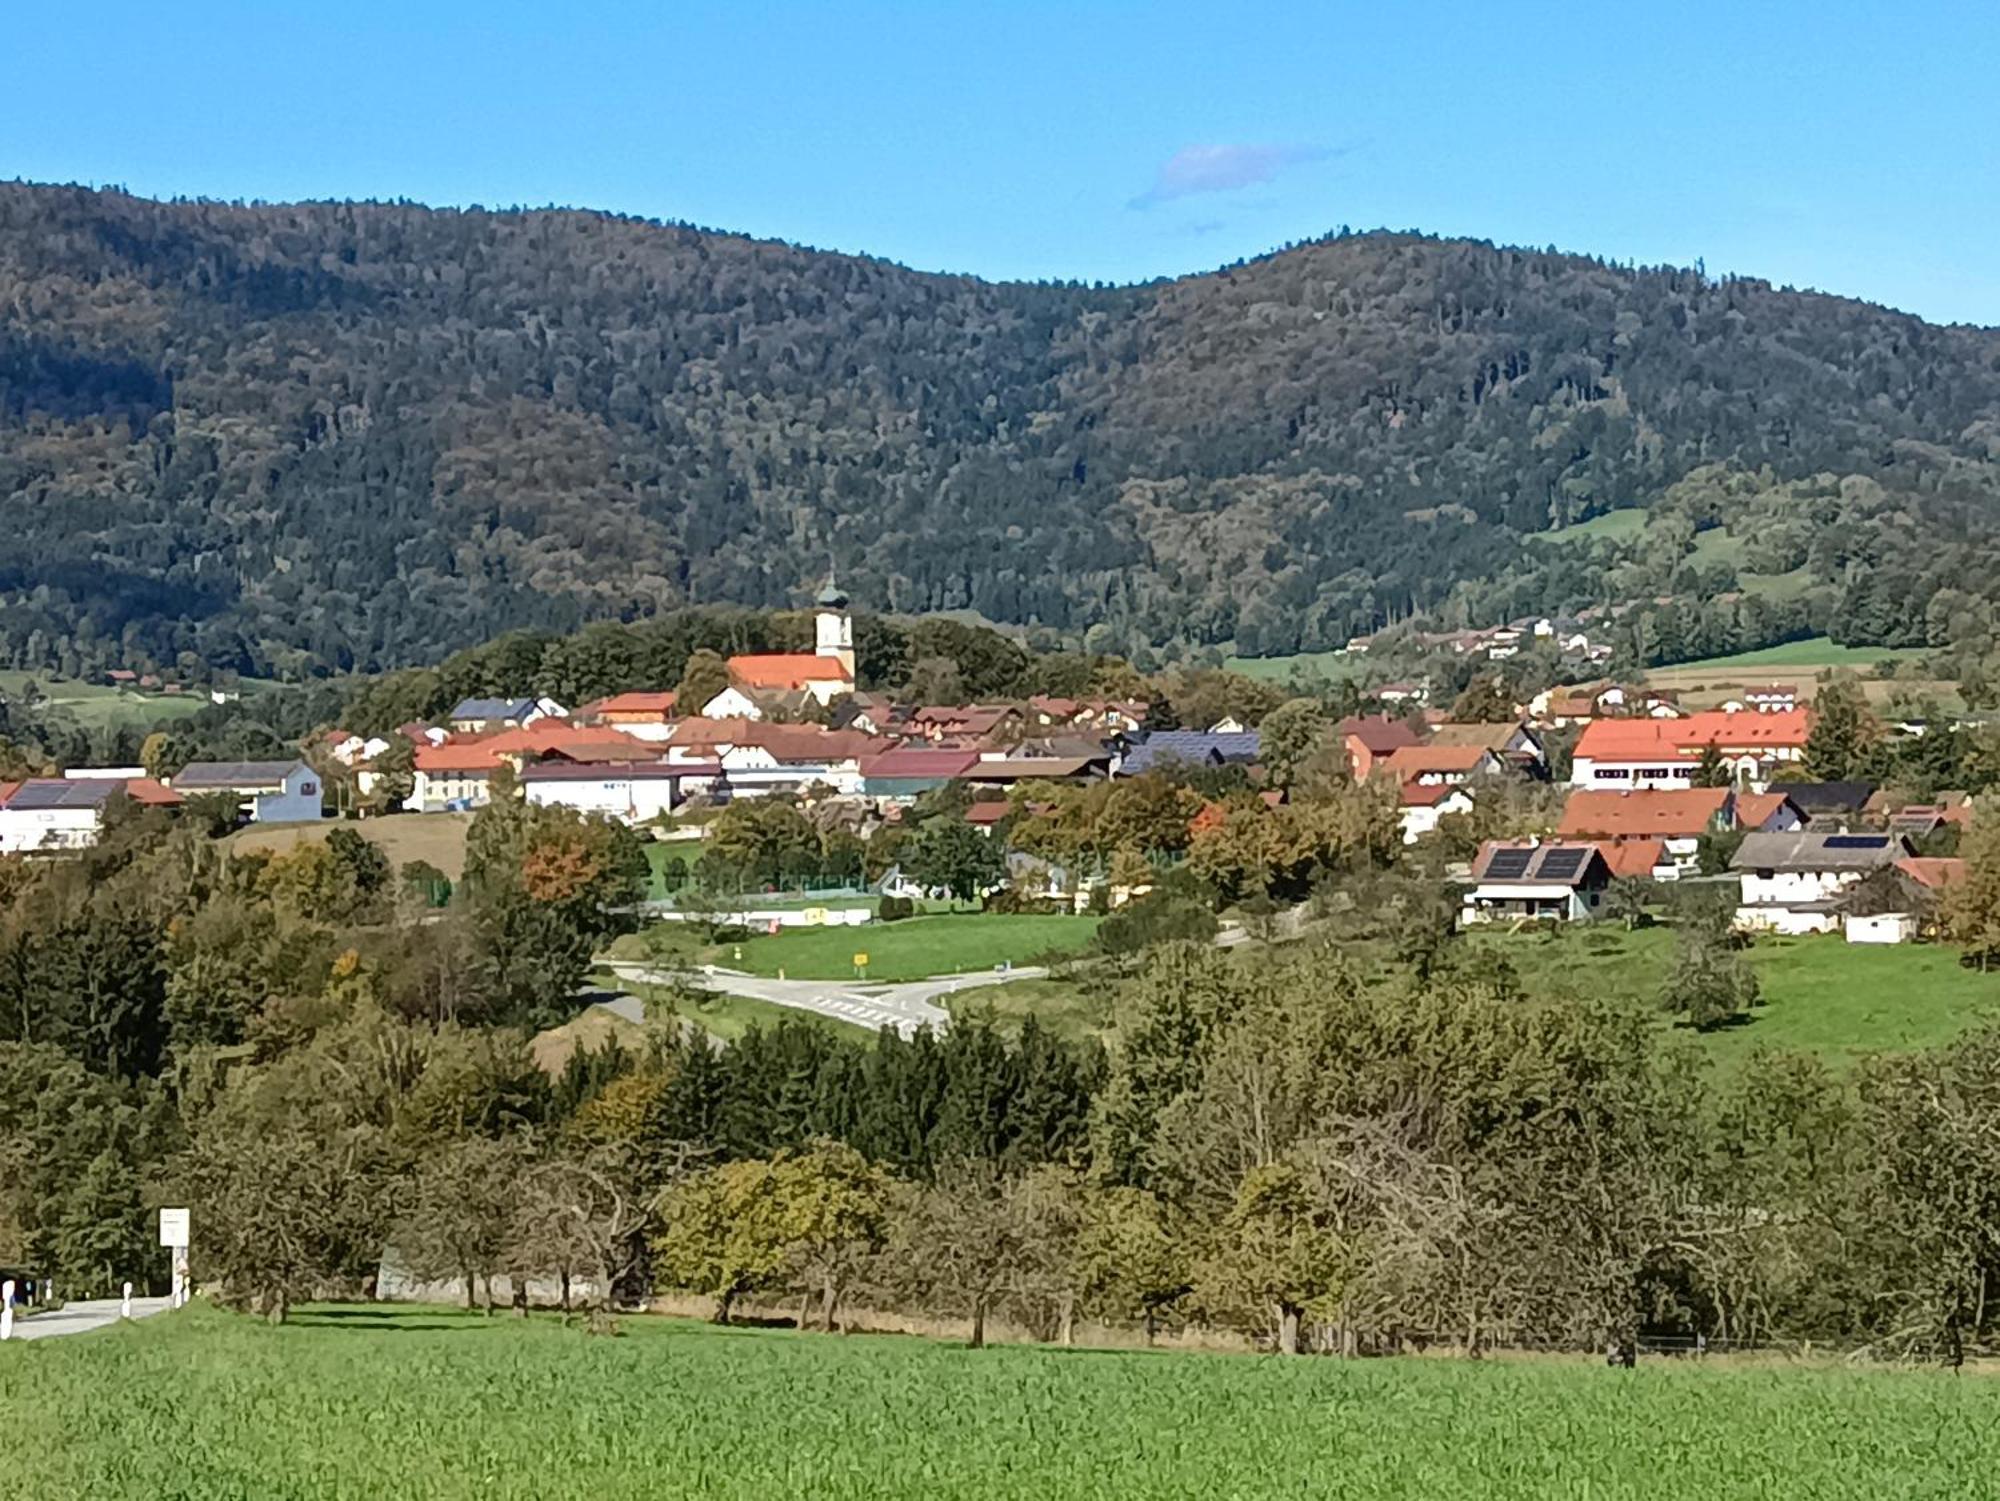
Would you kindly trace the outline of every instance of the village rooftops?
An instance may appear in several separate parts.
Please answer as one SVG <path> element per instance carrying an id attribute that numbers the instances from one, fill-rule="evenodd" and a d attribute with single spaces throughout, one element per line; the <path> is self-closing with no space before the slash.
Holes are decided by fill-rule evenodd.
<path id="1" fill-rule="evenodd" d="M 537 708 L 537 700 L 529 697 L 514 699 L 486 698 L 469 698 L 461 701 L 453 708 L 448 717 L 451 721 L 517 722 L 533 714 Z"/>
<path id="2" fill-rule="evenodd" d="M 896 746 L 862 760 L 859 770 L 869 780 L 957 778 L 965 775 L 977 766 L 980 758 L 976 751 L 968 749 L 941 749 L 922 746 Z"/>
<path id="3" fill-rule="evenodd" d="M 646 691 L 634 691 L 618 694 L 602 700 L 591 707 L 595 715 L 604 716 L 664 717 L 672 712 L 678 697 L 673 691 L 650 692 Z"/>
<path id="4" fill-rule="evenodd" d="M 1933 891 L 1941 890 L 1958 884 L 1966 879 L 1969 867 L 1965 858 L 1908 856 L 1895 861 L 1895 867 L 1919 885 Z"/>
<path id="5" fill-rule="evenodd" d="M 1519 722 L 1474 723 L 1446 722 L 1434 726 L 1429 744 L 1434 747 L 1471 747 L 1484 749 L 1499 754 L 1506 754 L 1511 743 L 1525 732 Z"/>

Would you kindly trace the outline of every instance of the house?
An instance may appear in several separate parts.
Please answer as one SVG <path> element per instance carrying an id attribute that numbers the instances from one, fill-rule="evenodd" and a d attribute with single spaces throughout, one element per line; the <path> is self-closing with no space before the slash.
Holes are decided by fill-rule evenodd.
<path id="1" fill-rule="evenodd" d="M 1446 816 L 1471 814 L 1475 805 L 1471 792 L 1463 785 L 1440 781 L 1425 783 L 1403 782 L 1399 795 L 1399 821 L 1404 845 L 1414 844 L 1422 837 L 1436 831 Z"/>
<path id="2" fill-rule="evenodd" d="M 1014 804 L 1006 801 L 980 801 L 970 804 L 965 813 L 966 821 L 983 834 L 991 837 L 996 828 L 1015 813 Z"/>
<path id="3" fill-rule="evenodd" d="M 1374 762 L 1373 769 L 1392 778 L 1400 784 L 1437 785 L 1456 785 L 1477 779 L 1498 776 L 1506 770 L 1506 765 L 1495 752 L 1478 745 L 1457 746 L 1429 744 L 1403 745 Z"/>
<path id="4" fill-rule="evenodd" d="M 581 763 L 553 760 L 523 767 L 518 776 L 525 801 L 540 806 L 561 806 L 631 824 L 642 824 L 674 810 L 692 794 L 712 792 L 725 783 L 720 763 L 668 763 L 656 760 L 615 763 Z"/>
<path id="5" fill-rule="evenodd" d="M 1756 713 L 1699 712 L 1673 719 L 1602 719 L 1586 723 L 1573 754 L 1572 784 L 1579 787 L 1689 788 L 1706 752 L 1713 746 L 1730 778 L 1760 792 L 1776 772 L 1803 759 L 1809 728 L 1808 710 Z"/>
<path id="6" fill-rule="evenodd" d="M 1557 827 L 1558 838 L 1601 840 L 1616 843 L 1636 841 L 1660 842 L 1665 857 L 1654 862 L 1661 876 L 1669 879 L 1695 866 L 1702 836 L 1743 827 L 1740 796 L 1728 788 L 1686 788 L 1633 791 L 1581 789 L 1570 794 Z M 1801 822 L 1791 805 L 1781 799 L 1774 805 L 1754 805 L 1750 811 L 1759 820 L 1751 827 L 1798 828 Z"/>
<path id="7" fill-rule="evenodd" d="M 285 761 L 191 762 L 166 783 L 181 798 L 222 794 L 236 797 L 240 813 L 255 823 L 313 822 L 323 816 L 323 792 L 318 773 L 300 760 Z"/>
<path id="8" fill-rule="evenodd" d="M 0 853 L 54 853 L 92 848 L 99 841 L 108 809 L 122 793 L 149 805 L 171 805 L 181 800 L 141 774 L 130 779 L 117 775 L 30 779 L 16 784 L 0 784 Z"/>
<path id="9" fill-rule="evenodd" d="M 1538 735 L 1525 723 L 1504 721 L 1491 723 L 1440 723 L 1433 728 L 1429 741 L 1432 746 L 1476 746 L 1493 752 L 1518 770 L 1535 777 L 1546 776 L 1547 763 L 1546 751 Z"/>
<path id="10" fill-rule="evenodd" d="M 701 706 L 701 714 L 708 718 L 797 721 L 826 702 L 826 697 L 819 689 L 828 685 L 761 686 L 733 683 Z"/>
<path id="11" fill-rule="evenodd" d="M 1747 834 L 1732 859 L 1731 868 L 1741 882 L 1736 924 L 1751 930 L 1790 934 L 1831 932 L 1840 928 L 1845 895 L 1876 872 L 1887 870 L 1912 853 L 1906 841 L 1890 833 L 1823 833 L 1797 831 Z"/>
<path id="12" fill-rule="evenodd" d="M 593 707 L 592 718 L 598 723 L 640 740 L 662 742 L 670 738 L 677 695 L 671 691 L 622 693 L 602 700 Z"/>
<path id="13" fill-rule="evenodd" d="M 559 760 L 577 764 L 611 764 L 648 759 L 649 744 L 609 727 L 595 730 L 546 717 L 530 725 L 489 735 L 416 745 L 413 757 L 413 788 L 404 805 L 408 811 L 430 813 L 478 808 L 489 803 L 492 776 L 503 766 L 519 771 L 536 761 Z M 649 748 L 657 759 L 657 745 Z"/>
<path id="14" fill-rule="evenodd" d="M 774 792 L 803 792 L 820 785 L 839 795 L 854 796 L 861 794 L 863 783 L 859 767 L 860 758 L 876 749 L 875 739 L 857 731 L 834 731 L 815 725 L 790 725 L 765 722 L 744 725 L 731 743 L 724 745 L 717 756 L 734 797 L 756 796 Z M 692 749 L 677 738 L 669 748 Z"/>
<path id="15" fill-rule="evenodd" d="M 1738 696 L 1749 710 L 1761 713 L 1774 713 L 1789 712 L 1800 707 L 1797 686 L 1779 684 L 1745 687 Z"/>
<path id="16" fill-rule="evenodd" d="M 548 718 L 566 719 L 567 711 L 555 700 L 546 696 L 509 699 L 487 698 L 470 698 L 460 701 L 449 714 L 448 722 L 452 731 L 458 734 L 480 734 L 498 730 L 522 728 Z"/>
<path id="17" fill-rule="evenodd" d="M 963 778 L 976 787 L 1009 787 L 1023 781 L 1087 781 L 1103 779 L 1111 774 L 1112 752 L 1101 750 L 1090 754 L 1038 754 L 982 755 Z"/>
<path id="18" fill-rule="evenodd" d="M 1784 781 L 1773 784 L 1773 790 L 1782 791 L 1800 811 L 1810 829 L 1836 831 L 1858 826 L 1864 821 L 1865 810 L 1877 791 L 1875 784 L 1863 781 L 1805 782 Z"/>
<path id="19" fill-rule="evenodd" d="M 1233 734 L 1178 730 L 1148 732 L 1138 737 L 1116 767 L 1116 775 L 1133 776 L 1173 767 L 1196 768 L 1254 764 L 1260 752 L 1260 733 L 1254 730 Z"/>
<path id="20" fill-rule="evenodd" d="M 1208 726 L 1208 733 L 1219 735 L 1231 735 L 1244 733 L 1248 727 L 1243 721 L 1233 715 L 1228 715 Z"/>
<path id="21" fill-rule="evenodd" d="M 1019 737 L 1024 727 L 1022 712 L 1010 705 L 926 706 L 913 710 L 907 719 L 907 728 L 912 735 L 931 742 L 958 742 L 989 741 L 997 744 Z"/>
<path id="22" fill-rule="evenodd" d="M 1468 925 L 1493 922 L 1589 920 L 1597 916 L 1612 875 L 1602 853 L 1594 843 L 1564 841 L 1530 844 L 1490 841 L 1482 847 L 1472 866 L 1471 887 L 1465 895 L 1460 919 Z"/>
<path id="23" fill-rule="evenodd" d="M 1366 716 L 1351 716 L 1340 721 L 1334 730 L 1346 753 L 1351 771 L 1356 780 L 1366 780 L 1377 761 L 1402 748 L 1421 744 L 1423 738 L 1416 729 L 1404 720 L 1379 714 Z"/>
<path id="24" fill-rule="evenodd" d="M 925 792 L 935 790 L 965 775 L 980 762 L 980 753 L 970 750 L 948 750 L 914 746 L 896 746 L 863 758 L 860 763 L 861 795 L 888 802 L 909 803 Z"/>

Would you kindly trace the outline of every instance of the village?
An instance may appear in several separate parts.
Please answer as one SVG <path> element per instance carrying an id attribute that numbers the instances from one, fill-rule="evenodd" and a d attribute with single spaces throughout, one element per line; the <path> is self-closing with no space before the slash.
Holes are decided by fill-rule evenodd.
<path id="1" fill-rule="evenodd" d="M 726 684 L 696 704 L 665 688 L 625 692 L 571 708 L 542 695 L 464 699 L 438 724 L 410 722 L 385 735 L 324 730 L 293 761 L 191 762 L 152 777 L 142 767 L 80 768 L 0 787 L 0 853 L 47 854 L 89 848 L 119 792 L 140 806 L 173 808 L 199 798 L 214 814 L 261 826 L 312 824 L 328 812 L 405 819 L 470 814 L 504 797 L 615 820 L 697 854 L 710 819 L 733 803 L 777 796 L 865 841 L 940 807 L 1007 851 L 991 860 L 980 889 L 1053 911 L 1114 910 L 1152 890 L 1154 875 L 1184 861 L 1231 822 L 1279 816 L 1304 790 L 1277 765 L 1299 751 L 1267 750 L 1264 729 L 1231 716 L 1206 725 L 1161 727 L 1154 706 L 1136 699 L 1052 697 L 967 705 L 910 704 L 858 688 L 849 599 L 830 581 L 815 600 L 813 652 L 740 654 L 725 660 Z M 1677 694 L 1603 680 L 1548 688 L 1510 706 L 1488 694 L 1478 720 L 1426 703 L 1427 691 L 1384 685 L 1368 711 L 1313 725 L 1344 776 L 1394 822 L 1394 839 L 1449 884 L 1461 927 L 1590 922 L 1633 906 L 1613 893 L 1689 882 L 1732 887 L 1739 930 L 1785 935 L 1840 933 L 1853 943 L 1904 943 L 1938 935 L 1941 895 L 1966 872 L 1954 849 L 1975 805 L 1964 792 L 1941 791 L 1913 804 L 1866 780 L 1812 781 L 1805 770 L 1814 712 L 1798 685 L 1742 683 L 1709 709 L 1684 709 Z M 1152 776 L 1183 787 L 1187 830 L 1134 835 L 1147 864 L 1052 854 L 1037 832 L 1077 790 Z M 868 910 L 811 904 L 772 913 L 784 925 L 868 921 Z M 896 864 L 878 865 L 874 893 L 918 900 L 931 892 Z M 734 893 L 763 913 L 775 891 Z"/>

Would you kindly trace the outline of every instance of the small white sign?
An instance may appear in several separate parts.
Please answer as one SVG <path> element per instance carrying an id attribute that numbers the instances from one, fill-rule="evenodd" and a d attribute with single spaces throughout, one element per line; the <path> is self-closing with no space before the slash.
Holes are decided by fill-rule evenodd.
<path id="1" fill-rule="evenodd" d="M 190 1244 L 189 1229 L 190 1213 L 187 1208 L 162 1208 L 159 1212 L 159 1244 L 164 1247 L 185 1249 Z"/>

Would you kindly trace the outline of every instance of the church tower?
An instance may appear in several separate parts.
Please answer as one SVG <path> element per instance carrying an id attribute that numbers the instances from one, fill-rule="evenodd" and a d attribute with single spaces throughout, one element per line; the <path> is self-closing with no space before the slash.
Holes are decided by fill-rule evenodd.
<path id="1" fill-rule="evenodd" d="M 827 583 L 816 596 L 816 655 L 838 659 L 850 681 L 855 675 L 852 623 L 848 610 L 849 600 L 830 573 Z"/>

